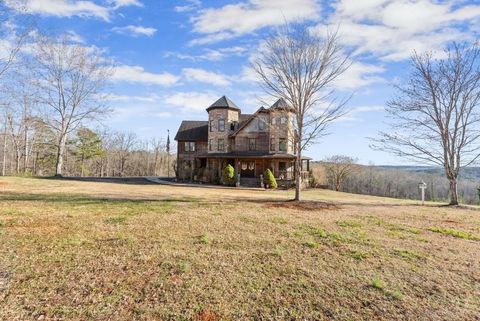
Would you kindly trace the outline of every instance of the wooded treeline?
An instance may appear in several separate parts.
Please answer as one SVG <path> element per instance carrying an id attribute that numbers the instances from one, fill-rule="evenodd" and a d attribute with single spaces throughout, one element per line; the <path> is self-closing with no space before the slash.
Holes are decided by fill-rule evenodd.
<path id="1" fill-rule="evenodd" d="M 113 73 L 113 62 L 98 48 L 78 43 L 67 34 L 61 35 L 44 35 L 25 20 L 17 21 L 20 17 L 0 4 L 0 38 L 2 45 L 0 52 L 0 175 L 71 176 L 117 176 L 174 175 L 174 156 L 167 153 L 168 148 L 165 140 L 157 138 L 147 139 L 140 139 L 133 133 L 105 129 L 102 124 L 108 117 L 112 111 L 107 103 L 108 85 Z"/>
<path id="2" fill-rule="evenodd" d="M 437 171 L 409 171 L 396 168 L 389 168 L 371 165 L 367 166 L 354 164 L 349 171 L 349 175 L 342 180 L 339 190 L 344 192 L 397 198 L 406 199 L 420 199 L 420 194 L 419 183 L 423 180 L 427 185 L 425 196 L 427 201 L 447 201 L 449 198 L 449 180 Z M 315 178 L 314 186 L 327 188 L 335 190 L 338 185 L 336 175 L 331 169 L 337 167 L 328 162 L 319 162 L 312 165 L 312 171 Z M 472 180 L 460 177 L 458 184 L 458 191 L 459 197 L 462 203 L 471 204 L 479 204 L 479 198 L 477 193 L 478 183 Z"/>
<path id="3" fill-rule="evenodd" d="M 103 129 L 96 131 L 83 127 L 68 136 L 64 157 L 63 168 L 63 176 L 93 176 L 97 177 L 114 176 L 174 176 L 175 156 L 166 152 L 166 142 L 161 139 L 140 139 L 133 133 L 113 131 Z M 27 126 L 23 123 L 12 123 L 13 127 L 7 125 L 7 131 L 0 134 L 0 140 L 2 147 L 0 158 L 2 165 L 2 175 L 51 176 L 55 174 L 56 166 L 56 135 L 39 120 L 34 120 Z"/>

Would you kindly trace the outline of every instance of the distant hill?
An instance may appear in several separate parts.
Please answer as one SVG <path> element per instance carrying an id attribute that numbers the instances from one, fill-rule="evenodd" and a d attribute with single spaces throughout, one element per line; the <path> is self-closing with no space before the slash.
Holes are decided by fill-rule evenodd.
<path id="1" fill-rule="evenodd" d="M 440 176 L 445 177 L 443 168 L 436 166 L 406 166 L 384 165 L 378 165 L 373 167 L 384 169 L 395 169 L 409 172 L 413 172 L 433 174 L 437 174 Z M 480 167 L 469 167 L 462 170 L 460 174 L 460 179 L 475 181 L 480 181 Z"/>

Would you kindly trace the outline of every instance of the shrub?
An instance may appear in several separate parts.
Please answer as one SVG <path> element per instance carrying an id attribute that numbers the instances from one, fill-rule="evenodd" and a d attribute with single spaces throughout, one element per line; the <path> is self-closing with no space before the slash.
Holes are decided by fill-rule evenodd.
<path id="1" fill-rule="evenodd" d="M 217 174 L 215 170 L 215 174 L 212 176 L 211 183 L 214 184 L 219 185 L 221 180 L 220 181 L 220 177 Z"/>
<path id="2" fill-rule="evenodd" d="M 223 182 L 229 185 L 230 185 L 234 184 L 235 180 L 235 171 L 231 164 L 229 164 L 224 168 L 223 173 Z"/>
<path id="3" fill-rule="evenodd" d="M 275 178 L 273 174 L 270 169 L 267 169 L 265 172 L 264 177 L 265 185 L 269 187 L 270 188 L 277 188 L 278 186 Z"/>

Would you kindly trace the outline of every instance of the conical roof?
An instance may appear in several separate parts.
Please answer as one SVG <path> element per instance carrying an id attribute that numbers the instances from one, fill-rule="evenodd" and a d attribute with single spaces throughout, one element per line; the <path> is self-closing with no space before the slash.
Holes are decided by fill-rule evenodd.
<path id="1" fill-rule="evenodd" d="M 282 98 L 279 99 L 270 107 L 275 109 L 278 108 L 284 109 L 286 108 L 290 108 L 290 107 L 286 101 Z"/>
<path id="2" fill-rule="evenodd" d="M 207 108 L 207 112 L 208 111 L 215 108 L 227 108 L 234 109 L 240 111 L 239 107 L 231 100 L 227 97 L 225 96 L 223 96 L 220 98 L 210 106 Z"/>

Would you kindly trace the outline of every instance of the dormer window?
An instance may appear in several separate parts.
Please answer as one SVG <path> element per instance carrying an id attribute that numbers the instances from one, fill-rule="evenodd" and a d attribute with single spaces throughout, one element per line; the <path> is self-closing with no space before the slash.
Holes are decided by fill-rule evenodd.
<path id="1" fill-rule="evenodd" d="M 287 117 L 285 116 L 281 116 L 280 119 L 280 123 L 281 125 L 285 125 L 287 122 Z"/>
<path id="2" fill-rule="evenodd" d="M 224 132 L 225 130 L 225 120 L 223 119 L 219 119 L 218 122 L 218 129 L 220 132 Z"/>

